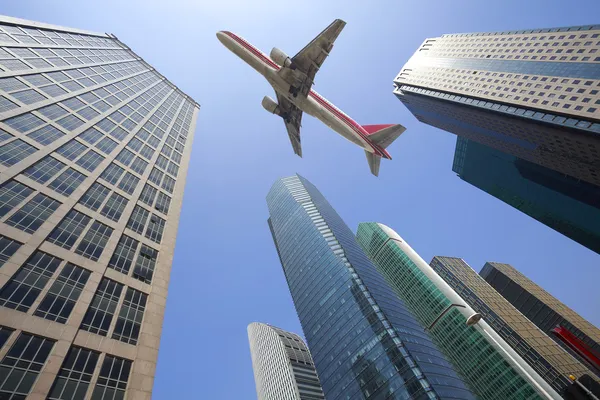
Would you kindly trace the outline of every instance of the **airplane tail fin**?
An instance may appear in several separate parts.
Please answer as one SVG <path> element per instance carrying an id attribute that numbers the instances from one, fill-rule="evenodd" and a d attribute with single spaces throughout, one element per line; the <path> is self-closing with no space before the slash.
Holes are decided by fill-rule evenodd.
<path id="1" fill-rule="evenodd" d="M 405 127 L 399 124 L 386 124 L 382 125 L 365 125 L 361 126 L 369 133 L 368 139 L 374 144 L 384 149 L 386 148 L 405 131 Z M 373 175 L 378 176 L 380 167 L 381 157 L 368 151 L 365 151 L 370 169 Z M 383 152 L 388 156 L 387 152 Z"/>
<path id="2" fill-rule="evenodd" d="M 365 151 L 365 152 L 367 159 L 371 172 L 374 176 L 378 176 L 380 167 L 381 157 L 377 155 L 366 150 Z"/>
<path id="3" fill-rule="evenodd" d="M 382 125 L 365 125 L 361 126 L 369 133 L 369 140 L 375 144 L 385 149 L 407 129 L 400 124 L 384 124 Z"/>

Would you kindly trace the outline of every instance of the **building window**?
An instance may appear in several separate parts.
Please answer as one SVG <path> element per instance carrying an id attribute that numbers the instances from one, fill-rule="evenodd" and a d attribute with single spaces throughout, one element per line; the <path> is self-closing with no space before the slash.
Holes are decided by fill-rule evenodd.
<path id="1" fill-rule="evenodd" d="M 126 227 L 137 233 L 142 234 L 148 218 L 150 213 L 146 210 L 138 205 L 136 205 L 128 222 Z"/>
<path id="2" fill-rule="evenodd" d="M 103 278 L 82 322 L 81 329 L 104 336 L 106 336 L 120 297 L 124 285 L 105 278 Z"/>
<path id="3" fill-rule="evenodd" d="M 22 133 L 24 133 L 45 124 L 43 120 L 34 115 L 30 113 L 26 113 L 21 115 L 10 118 L 2 122 L 7 125 L 16 130 Z"/>
<path id="4" fill-rule="evenodd" d="M 135 157 L 135 154 L 130 151 L 126 149 L 123 149 L 118 155 L 115 159 L 115 160 L 120 162 L 124 165 L 128 166 Z"/>
<path id="5" fill-rule="evenodd" d="M 48 145 L 52 143 L 63 136 L 65 134 L 51 125 L 47 125 L 37 130 L 32 132 L 27 135 L 30 138 L 43 145 Z"/>
<path id="6" fill-rule="evenodd" d="M 154 268 L 155 268 L 158 251 L 155 250 L 145 245 L 142 245 L 136 263 L 132 276 L 137 279 L 146 283 L 150 284 L 152 280 Z"/>
<path id="7" fill-rule="evenodd" d="M 153 169 L 149 176 L 148 180 L 153 183 L 159 186 L 162 180 L 164 173 L 158 169 L 154 168 Z"/>
<path id="8" fill-rule="evenodd" d="M 106 399 L 119 400 L 124 398 L 132 362 L 128 360 L 106 355 L 95 387 L 92 396 L 92 400 L 104 400 Z"/>
<path id="9" fill-rule="evenodd" d="M 53 385 L 48 398 L 50 400 L 67 400 L 84 399 L 86 394 L 99 357 L 99 353 L 89 350 L 77 347 L 71 347 Z"/>
<path id="10" fill-rule="evenodd" d="M 142 175 L 144 172 L 148 164 L 149 163 L 139 157 L 134 160 L 134 161 L 131 166 L 132 170 L 140 175 Z"/>
<path id="11" fill-rule="evenodd" d="M 127 288 L 123 304 L 122 304 L 112 337 L 123 342 L 136 345 L 139 334 L 147 299 L 147 295 L 131 288 Z"/>
<path id="12" fill-rule="evenodd" d="M 157 198 L 155 207 L 156 209 L 164 214 L 168 214 L 169 209 L 171 200 L 171 198 L 167 195 L 161 192 L 160 191 Z"/>
<path id="13" fill-rule="evenodd" d="M 0 305 L 9 308 L 15 309 L 19 311 L 26 312 L 36 299 L 56 270 L 62 260 L 58 258 L 42 252 L 36 251 L 33 255 L 17 272 L 6 284 L 0 292 Z"/>
<path id="14" fill-rule="evenodd" d="M 116 183 L 124 172 L 125 172 L 124 169 L 114 163 L 109 165 L 102 173 L 99 177 L 110 183 L 114 185 L 116 184 Z"/>
<path id="15" fill-rule="evenodd" d="M 114 221 L 118 221 L 120 218 L 125 207 L 126 207 L 128 200 L 124 197 L 116 193 L 113 193 L 106 203 L 104 207 L 101 212 L 101 214 Z"/>
<path id="16" fill-rule="evenodd" d="M 37 194 L 37 195 L 20 209 L 13 214 L 6 222 L 8 224 L 31 234 L 35 232 L 58 207 L 61 203 L 46 196 L 40 193 Z"/>
<path id="17" fill-rule="evenodd" d="M 128 172 L 127 172 L 117 187 L 121 189 L 125 192 L 131 195 L 134 191 L 140 179 Z"/>
<path id="18" fill-rule="evenodd" d="M 92 210 L 97 211 L 104 200 L 110 192 L 110 189 L 107 188 L 99 183 L 95 182 L 86 193 L 82 197 L 79 202 Z"/>
<path id="19" fill-rule="evenodd" d="M 19 139 L 18 139 L 4 145 L 0 147 L 0 163 L 8 167 L 9 167 L 21 161 L 30 155 L 36 152 L 38 150 L 36 148 Z"/>
<path id="20" fill-rule="evenodd" d="M 54 344 L 53 340 L 32 335 L 25 333 L 21 333 L 0 364 L 1 375 L 3 379 L 0 385 L 0 398 L 15 400 L 24 400 L 29 393 L 47 359 Z"/>
<path id="21" fill-rule="evenodd" d="M 161 187 L 167 191 L 168 192 L 172 194 L 174 189 L 175 183 L 175 179 L 174 179 L 169 176 L 165 176 L 164 179 L 163 183 Z"/>
<path id="22" fill-rule="evenodd" d="M 24 171 L 24 175 L 28 177 L 41 184 L 43 184 L 65 167 L 67 165 L 49 156 L 44 158 L 30 167 Z"/>
<path id="23" fill-rule="evenodd" d="M 65 196 L 68 196 L 85 180 L 86 176 L 79 172 L 71 168 L 69 168 L 48 185 L 48 187 Z"/>
<path id="24" fill-rule="evenodd" d="M 150 206 L 152 206 L 158 190 L 152 186 L 148 184 L 146 184 L 140 196 L 140 201 Z"/>
<path id="25" fill-rule="evenodd" d="M 153 214 L 152 213 L 145 236 L 149 239 L 157 243 L 161 243 L 164 228 L 166 221 L 163 219 Z"/>
<path id="26" fill-rule="evenodd" d="M 0 186 L 0 218 L 4 217 L 7 214 L 15 207 L 18 205 L 34 191 L 30 188 L 18 182 L 11 180 Z"/>
<path id="27" fill-rule="evenodd" d="M 67 215 L 45 240 L 67 249 L 71 249 L 86 227 L 91 219 L 91 218 L 75 210 L 71 210 Z"/>
<path id="28" fill-rule="evenodd" d="M 136 251 L 139 244 L 138 241 L 126 235 L 122 235 L 122 236 L 109 263 L 109 267 L 114 269 L 125 274 L 128 274 L 132 264 L 134 257 Z"/>
<path id="29" fill-rule="evenodd" d="M 112 233 L 113 229 L 97 221 L 95 221 L 82 240 L 76 250 L 76 253 L 82 255 L 87 258 L 97 261 L 102 253 Z"/>
<path id="30" fill-rule="evenodd" d="M 66 158 L 72 161 L 81 155 L 87 148 L 86 146 L 77 141 L 73 139 L 64 145 L 59 148 L 56 152 Z"/>
<path id="31" fill-rule="evenodd" d="M 117 147 L 117 143 L 106 136 L 105 138 L 100 141 L 96 146 L 96 148 L 103 152 L 107 154 L 109 154 Z"/>
<path id="32" fill-rule="evenodd" d="M 0 235 L 0 267 L 2 267 L 7 260 L 19 249 L 22 244 L 16 241 Z"/>
<path id="33" fill-rule="evenodd" d="M 50 320 L 62 323 L 66 323 L 90 275 L 90 272 L 71 263 L 67 263 L 53 284 L 35 312 L 34 315 Z"/>
<path id="34" fill-rule="evenodd" d="M 90 150 L 84 155 L 76 161 L 76 164 L 87 170 L 91 172 L 95 170 L 98 166 L 104 159 L 104 157 L 94 151 Z"/>
<path id="35" fill-rule="evenodd" d="M 0 348 L 2 348 L 14 330 L 13 329 L 2 326 L 0 326 Z"/>

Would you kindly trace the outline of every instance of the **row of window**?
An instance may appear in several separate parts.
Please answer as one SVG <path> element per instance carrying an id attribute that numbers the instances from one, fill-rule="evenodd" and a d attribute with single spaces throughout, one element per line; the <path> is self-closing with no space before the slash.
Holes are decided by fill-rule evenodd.
<path id="1" fill-rule="evenodd" d="M 17 41 L 21 43 L 28 44 L 67 45 L 82 47 L 95 47 L 99 48 L 108 47 L 121 48 L 113 40 L 108 38 L 74 33 L 61 32 L 47 29 L 41 29 L 29 27 L 0 24 L 0 42 L 13 42 Z"/>
<path id="2" fill-rule="evenodd" d="M 28 395 L 48 358 L 55 342 L 50 339 L 22 332 L 12 345 L 10 349 L 0 363 L 0 368 L 3 372 L 0 381 L 0 397 L 15 400 L 24 400 Z M 100 356 L 98 352 L 78 347 L 72 346 L 66 356 L 49 393 L 48 400 L 60 400 L 83 399 L 87 392 Z M 106 354 L 103 361 L 97 381 L 92 393 L 92 400 L 110 399 L 115 400 L 123 399 L 129 378 L 132 361 Z M 0 346 L 3 346 L 14 330 L 4 327 L 0 327 Z"/>

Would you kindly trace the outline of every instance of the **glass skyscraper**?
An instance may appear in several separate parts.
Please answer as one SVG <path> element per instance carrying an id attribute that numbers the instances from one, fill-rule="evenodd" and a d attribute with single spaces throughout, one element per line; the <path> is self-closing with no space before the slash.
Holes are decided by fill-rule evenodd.
<path id="1" fill-rule="evenodd" d="M 555 342 L 507 301 L 463 260 L 459 258 L 435 256 L 430 264 L 434 271 L 468 303 L 475 311 L 482 314 L 484 320 L 547 382 L 559 393 L 563 393 L 571 384 L 567 376 L 572 375 L 578 377 L 585 374 L 593 376 L 591 371 Z"/>
<path id="2" fill-rule="evenodd" d="M 276 181 L 267 197 L 270 217 L 268 221 L 290 291 L 327 400 L 348 399 L 439 399 L 443 398 L 470 399 L 474 397 L 407 307 L 395 294 L 358 245 L 352 232 L 322 195 L 310 182 L 298 175 Z"/>
<path id="3" fill-rule="evenodd" d="M 98 399 L 149 399 L 151 395 L 178 223 L 199 106 L 114 36 L 0 16 L 0 352 L 0 397 L 4 399 Z"/>
<path id="4" fill-rule="evenodd" d="M 428 327 L 428 332 L 440 350 L 448 357 L 478 399 L 487 400 L 495 399 L 502 400 L 515 398 L 524 399 L 560 398 L 559 394 L 554 390 L 483 320 L 469 327 L 466 322 L 475 312 L 395 231 L 385 225 L 376 223 L 360 223 L 357 234 L 357 241 L 389 284 L 423 326 Z"/>
<path id="5" fill-rule="evenodd" d="M 513 156 L 463 137 L 458 137 L 452 170 L 463 180 L 473 185 L 594 251 L 600 254 L 600 187 L 571 177 L 547 168 Z"/>
<path id="6" fill-rule="evenodd" d="M 574 27 L 485 33 L 447 34 L 440 37 L 426 39 L 396 77 L 394 92 L 409 110 L 421 121 L 517 157 L 600 187 L 600 25 Z"/>
<path id="7" fill-rule="evenodd" d="M 254 322 L 248 326 L 248 334 L 258 400 L 325 400 L 311 355 L 308 348 L 300 336 L 295 334 L 267 324 Z"/>
<path id="8" fill-rule="evenodd" d="M 532 281 L 509 264 L 489 262 L 484 265 L 480 273 L 481 277 L 496 290 L 509 302 L 550 337 L 570 350 L 581 360 L 588 364 L 600 379 L 600 330 L 573 310 Z"/>

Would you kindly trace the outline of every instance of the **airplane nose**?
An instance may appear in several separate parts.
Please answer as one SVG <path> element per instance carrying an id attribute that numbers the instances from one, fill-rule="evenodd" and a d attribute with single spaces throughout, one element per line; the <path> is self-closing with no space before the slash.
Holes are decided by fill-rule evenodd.
<path id="1" fill-rule="evenodd" d="M 217 38 L 218 38 L 221 43 L 225 44 L 225 42 L 226 34 L 222 31 L 220 31 L 216 33 Z"/>

